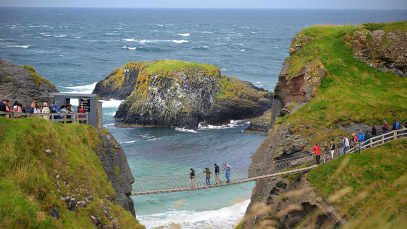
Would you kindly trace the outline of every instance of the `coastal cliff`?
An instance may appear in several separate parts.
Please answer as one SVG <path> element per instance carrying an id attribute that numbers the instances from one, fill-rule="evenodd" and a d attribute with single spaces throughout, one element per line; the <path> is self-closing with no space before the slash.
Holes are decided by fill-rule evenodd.
<path id="1" fill-rule="evenodd" d="M 380 124 L 384 120 L 404 120 L 407 115 L 407 111 L 403 106 L 407 101 L 407 95 L 404 91 L 407 86 L 407 80 L 394 73 L 403 70 L 397 64 L 391 65 L 398 71 L 383 71 L 355 57 L 349 38 L 368 28 L 372 28 L 372 24 L 357 26 L 344 26 L 322 25 L 306 28 L 294 37 L 290 49 L 290 55 L 284 62 L 274 92 L 274 99 L 270 115 L 272 124 L 268 135 L 252 157 L 252 165 L 262 162 L 270 162 L 295 156 L 312 155 L 313 144 L 333 141 L 337 145 L 340 136 L 347 136 L 363 127 L 363 131 L 373 124 Z M 388 179 L 394 181 L 406 175 L 404 164 L 400 173 L 386 172 L 379 176 L 367 177 L 364 172 L 369 173 L 370 164 L 374 165 L 378 171 L 385 171 L 380 154 L 370 153 L 369 160 L 358 154 L 340 157 L 311 171 L 257 181 L 252 193 L 251 202 L 242 221 L 237 228 L 264 228 L 268 226 L 278 228 L 333 228 L 344 224 L 355 225 L 368 225 L 386 223 L 378 220 L 380 214 L 385 214 L 386 210 L 393 207 L 403 209 L 400 217 L 392 211 L 388 217 L 398 218 L 393 224 L 405 225 L 403 218 L 406 214 L 403 203 L 396 202 L 406 191 L 402 191 L 394 197 L 383 190 L 379 191 L 391 204 L 381 202 L 371 187 L 379 184 L 384 186 Z M 380 28 L 389 34 L 405 36 L 406 22 L 385 23 Z M 379 150 L 372 149 L 372 152 L 381 152 L 385 154 L 397 144 L 392 144 Z M 401 56 L 405 55 L 405 50 L 388 50 L 389 53 L 397 53 Z M 381 205 L 384 209 L 371 209 L 373 204 Z M 388 164 L 397 167 L 397 161 L 388 160 Z M 392 191 L 401 189 L 388 184 Z M 361 192 L 370 194 L 358 196 Z M 373 199 L 365 198 L 373 194 Z M 402 146 L 397 152 L 402 152 Z M 403 152 L 400 157 L 406 157 Z"/>
<path id="2" fill-rule="evenodd" d="M 58 89 L 48 80 L 40 75 L 36 73 L 35 69 L 29 65 L 19 66 L 13 63 L 4 60 L 0 60 L 0 99 L 7 99 L 13 102 L 16 101 L 20 102 L 23 106 L 27 106 L 31 101 L 35 99 L 39 103 L 45 102 L 49 103 L 53 101 L 53 99 L 50 93 L 59 93 Z"/>
<path id="3" fill-rule="evenodd" d="M 41 118 L 36 117 L 20 119 L 8 119 L 0 116 L 0 144 L 2 148 L 0 155 L 0 205 L 0 228 L 7 228 L 145 228 L 136 220 L 133 200 L 129 197 L 131 190 L 131 186 L 134 181 L 125 154 L 112 135 L 105 130 L 104 133 L 98 133 L 93 126 L 74 123 L 70 124 L 51 123 Z"/>
<path id="4" fill-rule="evenodd" d="M 177 127 L 192 129 L 196 129 L 199 123 L 217 125 L 226 123 L 231 120 L 251 118 L 261 116 L 272 104 L 272 93 L 261 88 L 257 88 L 249 82 L 239 80 L 233 77 L 221 75 L 220 68 L 210 65 L 171 60 L 160 60 L 158 61 L 137 63 L 133 62 L 128 63 L 115 73 L 98 83 L 95 92 L 106 98 L 118 99 L 128 96 L 115 113 L 115 118 L 123 120 L 125 125 L 144 126 Z M 132 85 L 131 95 L 128 85 Z M 123 97 L 117 97 L 119 92 Z"/>

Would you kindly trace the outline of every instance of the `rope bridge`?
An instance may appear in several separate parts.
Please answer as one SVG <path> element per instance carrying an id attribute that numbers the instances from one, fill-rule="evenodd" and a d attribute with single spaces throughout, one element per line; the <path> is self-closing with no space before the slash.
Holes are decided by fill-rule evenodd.
<path id="1" fill-rule="evenodd" d="M 226 183 L 225 173 L 221 171 L 219 177 L 223 182 L 214 185 L 214 174 L 211 175 L 211 185 L 206 185 L 206 174 L 199 172 L 195 174 L 195 185 L 194 189 L 191 187 L 189 174 L 170 175 L 141 177 L 135 178 L 132 195 L 143 195 L 194 190 L 212 188 L 243 183 L 268 178 L 296 173 L 312 170 L 318 166 L 314 164 L 315 160 L 313 155 L 306 154 L 275 161 L 253 164 L 250 166 L 235 168 L 230 172 L 230 183 Z M 405 130 L 396 130 L 371 138 L 364 142 L 360 143 L 355 147 L 345 153 L 352 153 L 380 146 L 391 141 L 403 138 L 407 138 L 407 133 L 404 133 Z M 337 158 L 340 154 L 339 149 L 335 149 L 334 158 Z M 321 153 L 321 161 L 324 162 L 324 153 Z"/>

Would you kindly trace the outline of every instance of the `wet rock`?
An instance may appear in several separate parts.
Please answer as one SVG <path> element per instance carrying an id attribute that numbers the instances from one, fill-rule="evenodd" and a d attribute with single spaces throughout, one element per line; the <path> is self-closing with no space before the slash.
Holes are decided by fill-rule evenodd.
<path id="1" fill-rule="evenodd" d="M 250 125 L 245 129 L 246 132 L 265 133 L 267 133 L 272 126 L 271 119 L 271 109 L 270 109 L 266 111 L 265 111 L 261 117 L 255 118 L 250 121 Z"/>

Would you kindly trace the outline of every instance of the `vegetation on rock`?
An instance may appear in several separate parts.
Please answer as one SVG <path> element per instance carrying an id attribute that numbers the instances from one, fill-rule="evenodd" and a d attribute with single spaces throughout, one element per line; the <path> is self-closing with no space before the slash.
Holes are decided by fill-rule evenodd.
<path id="1" fill-rule="evenodd" d="M 106 225 L 112 224 L 113 220 L 106 217 L 111 216 L 121 228 L 143 228 L 131 214 L 120 206 L 110 202 L 106 195 L 115 198 L 115 193 L 103 169 L 100 161 L 95 152 L 96 147 L 102 143 L 97 132 L 92 126 L 76 124 L 65 125 L 58 123 L 51 123 L 41 118 L 13 119 L 0 118 L 0 228 L 89 228 L 96 227 L 92 224 L 91 215 L 98 218 Z M 85 201 L 87 207 L 78 207 L 73 211 L 67 209 L 66 202 L 61 199 L 67 196 L 74 196 L 76 201 Z M 51 210 L 59 207 L 58 219 L 50 218 Z M 94 201 L 88 202 L 87 198 L 92 198 Z"/>
<path id="2" fill-rule="evenodd" d="M 23 67 L 28 71 L 30 72 L 31 76 L 32 76 L 35 83 L 39 85 L 42 85 L 40 84 L 45 83 L 55 87 L 55 85 L 53 84 L 48 80 L 35 72 L 37 71 L 32 67 L 28 65 L 24 65 Z"/>

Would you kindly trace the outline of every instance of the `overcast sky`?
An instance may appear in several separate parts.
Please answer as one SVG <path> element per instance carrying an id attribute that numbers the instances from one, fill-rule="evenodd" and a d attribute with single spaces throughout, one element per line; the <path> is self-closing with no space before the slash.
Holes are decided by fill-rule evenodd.
<path id="1" fill-rule="evenodd" d="M 141 0 L 57 0 L 0 0 L 0 6 L 25 7 L 101 7 L 136 8 L 258 8 L 262 9 L 266 8 L 273 9 L 359 9 L 407 9 L 407 0 Z"/>

